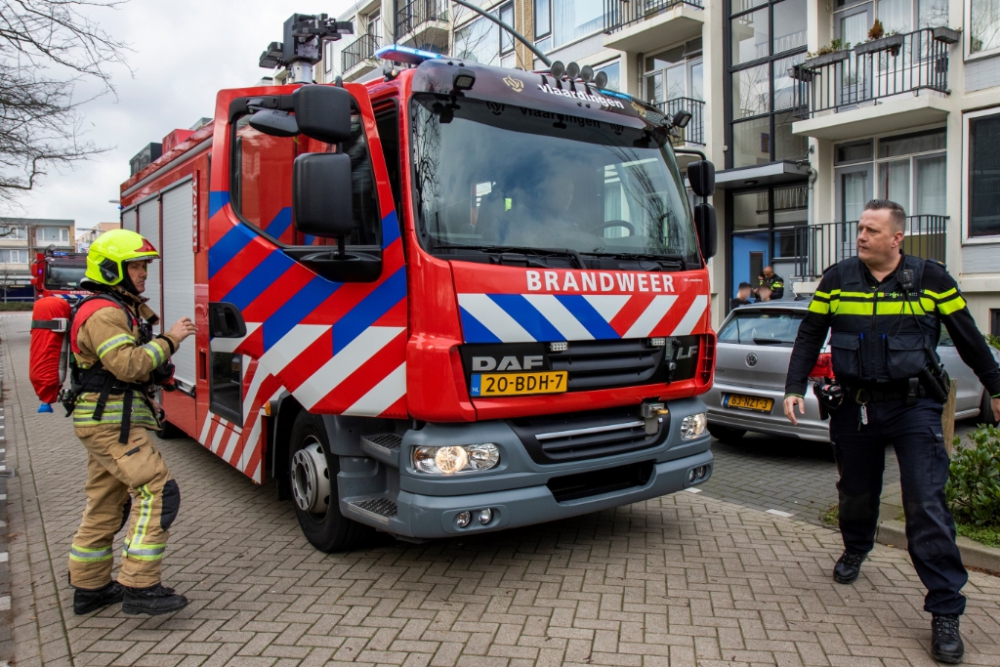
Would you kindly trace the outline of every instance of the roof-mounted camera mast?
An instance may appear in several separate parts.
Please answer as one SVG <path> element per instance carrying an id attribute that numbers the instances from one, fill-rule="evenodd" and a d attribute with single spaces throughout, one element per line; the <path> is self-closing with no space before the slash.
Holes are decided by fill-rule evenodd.
<path id="1" fill-rule="evenodd" d="M 312 81 L 312 66 L 321 61 L 324 41 L 339 41 L 344 34 L 353 34 L 353 24 L 349 22 L 339 22 L 335 19 L 328 18 L 327 14 L 312 15 L 294 14 L 284 22 L 283 42 L 272 42 L 261 55 L 259 62 L 260 67 L 272 69 L 285 66 L 289 72 L 288 83 L 307 83 Z"/>

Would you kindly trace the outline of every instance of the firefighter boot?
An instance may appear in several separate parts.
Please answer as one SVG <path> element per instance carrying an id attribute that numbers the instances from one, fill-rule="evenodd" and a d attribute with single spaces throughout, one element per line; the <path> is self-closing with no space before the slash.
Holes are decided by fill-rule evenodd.
<path id="1" fill-rule="evenodd" d="M 959 628 L 959 616 L 934 614 L 932 624 L 932 654 L 935 660 L 945 663 L 954 664 L 960 664 L 964 657 L 964 645 Z"/>
<path id="2" fill-rule="evenodd" d="M 75 615 L 87 614 L 114 603 L 122 602 L 125 588 L 116 581 L 112 581 L 100 589 L 91 589 L 75 588 L 73 606 Z"/>
<path id="3" fill-rule="evenodd" d="M 150 587 L 144 588 L 135 588 L 125 587 L 122 610 L 125 614 L 134 615 L 140 614 L 157 615 L 170 613 L 184 608 L 189 603 L 185 596 L 176 594 L 174 589 L 165 587 L 158 583 Z"/>
<path id="4" fill-rule="evenodd" d="M 837 583 L 846 584 L 850 584 L 857 580 L 860 573 L 861 565 L 866 558 L 867 554 L 845 551 L 837 562 L 833 572 L 833 578 Z"/>

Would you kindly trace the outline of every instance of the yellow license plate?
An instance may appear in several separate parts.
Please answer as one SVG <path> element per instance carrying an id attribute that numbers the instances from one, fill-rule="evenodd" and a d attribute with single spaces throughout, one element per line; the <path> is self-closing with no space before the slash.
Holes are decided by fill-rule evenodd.
<path id="1" fill-rule="evenodd" d="M 507 396 L 562 393 L 567 390 L 568 371 L 551 371 L 544 372 L 473 374 L 471 378 L 470 395 L 474 397 Z"/>
<path id="2" fill-rule="evenodd" d="M 725 406 L 729 408 L 771 413 L 773 405 L 773 399 L 735 394 L 728 394 L 726 397 Z"/>

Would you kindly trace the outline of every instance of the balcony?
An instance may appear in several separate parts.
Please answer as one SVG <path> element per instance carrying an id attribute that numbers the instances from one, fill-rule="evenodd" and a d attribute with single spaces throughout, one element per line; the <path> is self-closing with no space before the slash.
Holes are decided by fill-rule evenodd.
<path id="1" fill-rule="evenodd" d="M 633 53 L 649 52 L 666 45 L 699 36 L 704 22 L 703 0 L 605 0 L 604 24 L 606 36 L 603 41 L 605 47 Z"/>
<path id="2" fill-rule="evenodd" d="M 809 118 L 793 124 L 793 133 L 822 139 L 843 140 L 943 121 L 949 113 L 944 99 L 948 94 L 949 41 L 935 36 L 941 29 L 924 29 L 907 34 L 883 38 L 878 44 L 862 43 L 853 49 L 820 56 L 791 69 L 789 73 L 803 84 L 795 87 L 799 104 Z"/>
<path id="3" fill-rule="evenodd" d="M 423 48 L 434 46 L 443 49 L 447 48 L 449 35 L 449 0 L 409 0 L 397 6 L 395 26 L 396 39 L 398 44 Z"/>
<path id="4" fill-rule="evenodd" d="M 342 72 L 345 80 L 353 80 L 376 68 L 377 64 L 374 57 L 375 51 L 380 47 L 378 38 L 367 34 L 360 37 L 345 48 L 342 53 Z"/>
<path id="5" fill-rule="evenodd" d="M 685 97 L 681 97 L 661 102 L 654 102 L 653 105 L 668 118 L 673 118 L 676 113 L 683 110 L 691 113 L 691 119 L 685 128 L 676 128 L 679 135 L 672 138 L 672 144 L 676 147 L 687 145 L 705 145 L 704 109 L 705 101 Z"/>
<path id="6" fill-rule="evenodd" d="M 795 228 L 796 278 L 806 282 L 818 280 L 826 268 L 846 258 L 856 256 L 857 221 L 808 225 Z M 927 259 L 945 260 L 948 216 L 920 215 L 908 217 L 902 249 L 905 254 Z"/>

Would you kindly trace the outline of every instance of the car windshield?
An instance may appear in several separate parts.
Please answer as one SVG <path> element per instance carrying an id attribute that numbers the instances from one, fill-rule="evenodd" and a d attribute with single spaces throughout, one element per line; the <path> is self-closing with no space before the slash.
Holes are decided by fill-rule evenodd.
<path id="1" fill-rule="evenodd" d="M 700 262 L 686 194 L 672 153 L 666 145 L 667 137 L 655 131 L 504 104 L 464 99 L 455 104 L 446 96 L 421 94 L 414 97 L 412 117 L 415 184 L 422 241 L 434 254 L 521 253 L 544 259 L 546 251 L 578 258 L 585 256 L 674 260 L 677 269 Z"/>
<path id="2" fill-rule="evenodd" d="M 798 329 L 805 316 L 805 310 L 799 312 L 784 310 L 738 310 L 723 326 L 718 335 L 718 342 L 751 345 L 793 345 Z"/>
<path id="3" fill-rule="evenodd" d="M 80 281 L 84 278 L 86 267 L 85 260 L 73 261 L 72 265 L 61 265 L 49 264 L 46 269 L 45 284 L 46 288 L 52 290 L 73 290 L 78 289 Z"/>

